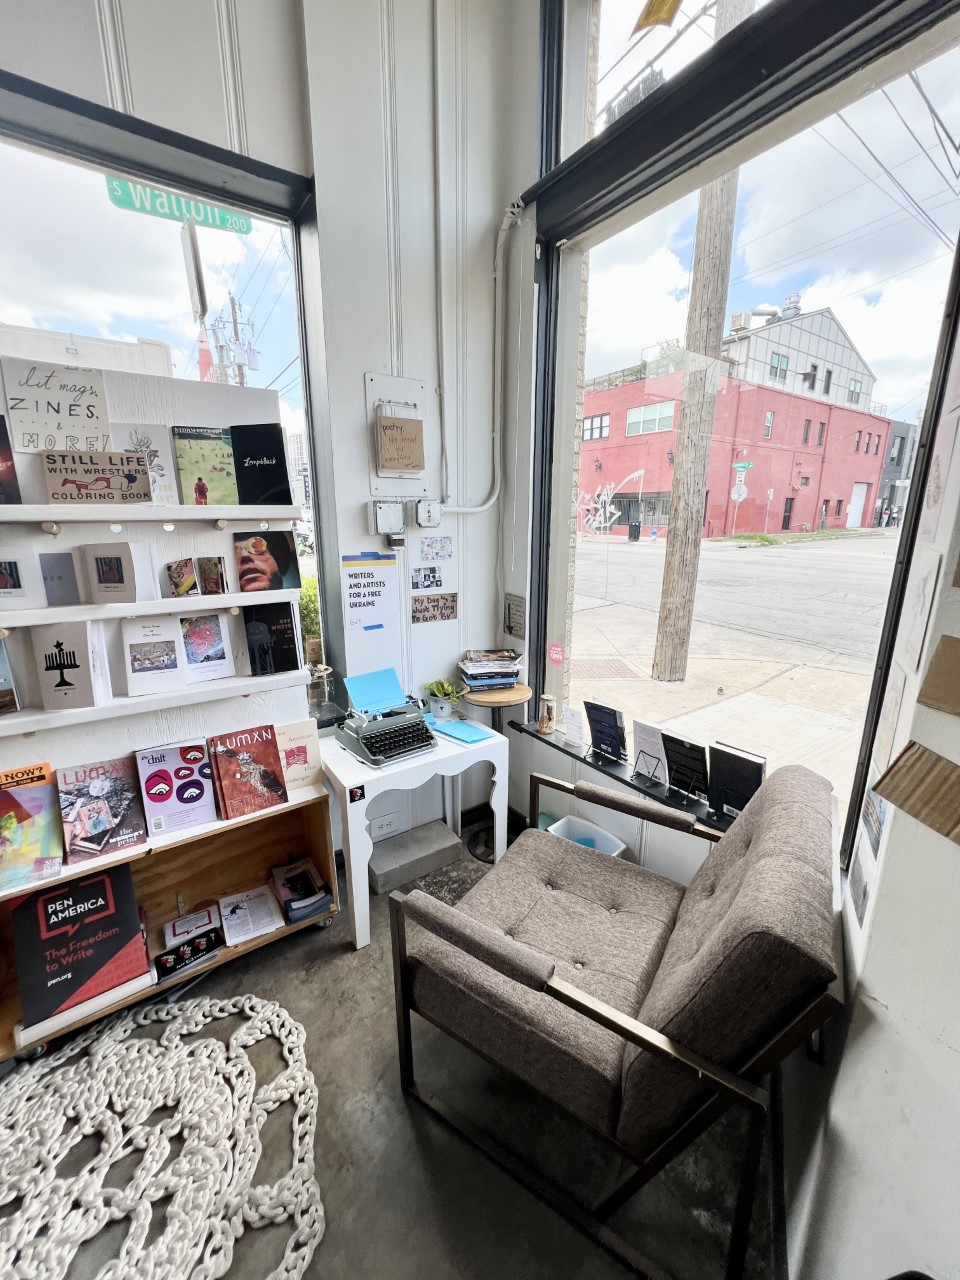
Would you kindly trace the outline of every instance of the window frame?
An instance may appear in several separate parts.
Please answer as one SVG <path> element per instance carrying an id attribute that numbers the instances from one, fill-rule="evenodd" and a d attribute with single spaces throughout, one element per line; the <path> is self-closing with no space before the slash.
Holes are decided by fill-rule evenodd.
<path id="1" fill-rule="evenodd" d="M 771 439 L 775 420 L 775 410 L 765 410 L 763 429 L 763 439 Z"/>
<path id="2" fill-rule="evenodd" d="M 600 414 L 589 415 L 583 419 L 582 436 L 583 441 L 588 442 L 609 438 L 610 424 L 610 414 L 601 412 Z M 595 431 L 594 424 L 599 424 Z"/>
<path id="3" fill-rule="evenodd" d="M 812 426 L 812 419 L 804 419 L 801 444 L 805 446 L 809 444 L 809 439 Z"/>
<path id="4" fill-rule="evenodd" d="M 817 437 L 816 446 L 822 448 L 825 438 L 827 422 L 820 419 L 818 427 Z"/>
<path id="5" fill-rule="evenodd" d="M 626 436 L 633 438 L 644 435 L 657 434 L 675 429 L 676 400 L 664 400 L 650 402 L 646 404 L 632 407 L 627 409 L 626 418 Z M 655 410 L 655 425 L 650 429 L 644 429 L 645 420 L 644 415 L 651 409 Z M 670 426 L 659 426 L 662 415 L 661 411 L 666 405 L 670 405 Z M 639 431 L 630 431 L 631 423 L 630 416 L 633 412 L 641 415 L 638 420 L 640 427 Z"/>
<path id="6" fill-rule="evenodd" d="M 862 379 L 851 378 L 847 390 L 847 402 L 852 405 L 859 406 L 863 390 L 863 384 Z"/>

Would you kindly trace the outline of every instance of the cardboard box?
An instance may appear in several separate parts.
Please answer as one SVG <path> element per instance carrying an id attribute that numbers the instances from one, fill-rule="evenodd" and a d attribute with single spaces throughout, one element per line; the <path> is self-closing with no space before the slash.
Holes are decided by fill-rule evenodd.
<path id="1" fill-rule="evenodd" d="M 918 695 L 918 703 L 960 717 L 960 636 L 941 635 Z"/>
<path id="2" fill-rule="evenodd" d="M 912 817 L 955 843 L 960 844 L 960 765 L 911 740 L 874 786 L 873 790 Z"/>

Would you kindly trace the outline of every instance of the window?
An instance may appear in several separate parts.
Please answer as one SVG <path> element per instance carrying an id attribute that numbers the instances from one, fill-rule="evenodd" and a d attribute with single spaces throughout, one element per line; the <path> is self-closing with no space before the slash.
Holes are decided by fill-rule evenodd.
<path id="1" fill-rule="evenodd" d="M 770 410 L 765 413 L 763 436 L 766 439 L 771 438 L 774 420 L 774 411 Z"/>
<path id="2" fill-rule="evenodd" d="M 802 444 L 806 446 L 809 442 L 809 439 L 812 422 L 809 418 L 808 420 L 804 420 L 802 436 Z"/>
<path id="3" fill-rule="evenodd" d="M 816 385 L 818 374 L 818 364 L 811 361 L 810 369 L 804 376 L 804 381 L 808 389 L 812 392 L 816 390 Z"/>
<path id="4" fill-rule="evenodd" d="M 840 517 L 842 514 L 842 506 L 843 504 L 842 499 L 836 499 L 835 506 L 835 517 Z"/>
<path id="5" fill-rule="evenodd" d="M 771 380 L 785 382 L 788 368 L 789 358 L 787 355 L 775 352 L 771 356 L 770 370 L 769 375 Z"/>
<path id="6" fill-rule="evenodd" d="M 829 514 L 829 499 L 824 499 L 821 504 L 820 517 L 821 520 L 826 520 Z"/>
<path id="7" fill-rule="evenodd" d="M 893 439 L 890 456 L 889 460 L 891 464 L 899 464 L 901 460 L 905 437 L 899 436 Z"/>
<path id="8" fill-rule="evenodd" d="M 865 444 L 864 451 L 865 455 L 870 453 L 870 448 L 872 433 L 868 432 L 866 435 L 866 439 Z"/>
<path id="9" fill-rule="evenodd" d="M 879 431 L 876 436 L 874 449 L 874 453 L 876 456 L 879 452 L 881 441 L 881 437 Z"/>
<path id="10" fill-rule="evenodd" d="M 583 440 L 591 440 L 609 437 L 610 415 L 608 414 L 589 416 L 583 420 Z"/>
<path id="11" fill-rule="evenodd" d="M 669 400 L 627 410 L 626 434 L 630 436 L 672 430 L 674 425 L 675 401 Z"/>
<path id="12" fill-rule="evenodd" d="M 824 376 L 823 391 L 824 396 L 829 395 L 832 382 L 833 373 L 832 369 L 827 369 Z"/>
<path id="13" fill-rule="evenodd" d="M 809 487 L 810 483 L 810 476 L 800 476 L 800 487 Z"/>
<path id="14" fill-rule="evenodd" d="M 857 431 L 855 437 L 855 443 L 854 452 L 859 453 L 861 444 L 862 435 L 862 431 Z"/>
<path id="15" fill-rule="evenodd" d="M 862 390 L 862 380 L 851 379 L 849 385 L 847 399 L 849 403 L 857 405 L 860 401 Z"/>
<path id="16" fill-rule="evenodd" d="M 826 428 L 826 421 L 820 421 L 818 426 L 817 443 L 818 447 L 823 445 Z"/>

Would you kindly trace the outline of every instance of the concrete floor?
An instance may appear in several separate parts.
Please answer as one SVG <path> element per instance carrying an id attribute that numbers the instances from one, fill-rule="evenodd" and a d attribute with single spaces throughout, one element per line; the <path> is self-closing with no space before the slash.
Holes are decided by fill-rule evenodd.
<path id="1" fill-rule="evenodd" d="M 226 997 L 247 992 L 282 1003 L 307 1031 L 307 1056 L 319 1089 L 319 1116 L 315 1143 L 317 1175 L 327 1215 L 327 1230 L 307 1273 L 318 1280 L 449 1280 L 537 1280 L 551 1278 L 618 1280 L 629 1273 L 399 1091 L 387 899 L 374 897 L 371 903 L 372 943 L 355 953 L 344 915 L 329 930 L 305 931 L 216 970 L 193 989 L 197 995 Z M 418 1079 L 586 1199 L 608 1187 L 618 1167 L 602 1146 L 551 1105 L 415 1018 L 414 1035 Z M 738 1123 L 720 1124 L 688 1155 L 655 1180 L 615 1221 L 622 1231 L 681 1280 L 720 1280 L 742 1136 Z M 228 1274 L 230 1280 L 261 1280 L 282 1255 L 284 1231 L 247 1232 Z M 765 1198 L 758 1203 L 749 1276 L 768 1277 L 769 1222 Z M 288 1146 L 282 1125 L 265 1134 L 265 1164 L 273 1165 Z M 477 863 L 463 873 L 470 880 Z"/>

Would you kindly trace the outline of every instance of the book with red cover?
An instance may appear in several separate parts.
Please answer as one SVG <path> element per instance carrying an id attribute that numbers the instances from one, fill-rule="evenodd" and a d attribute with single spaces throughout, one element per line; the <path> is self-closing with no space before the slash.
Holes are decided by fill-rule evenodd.
<path id="1" fill-rule="evenodd" d="M 124 864 L 34 893 L 17 903 L 12 910 L 15 952 L 25 1038 L 28 1029 L 146 975 L 146 986 L 152 979 L 130 869 Z"/>
<path id="2" fill-rule="evenodd" d="M 210 758 L 218 782 L 223 804 L 222 816 L 226 818 L 240 817 L 285 803 L 288 799 L 274 726 L 264 725 L 209 738 L 208 743 Z"/>

